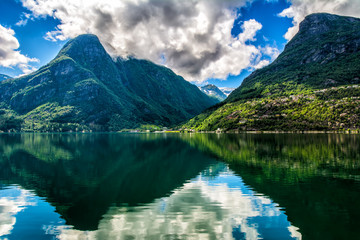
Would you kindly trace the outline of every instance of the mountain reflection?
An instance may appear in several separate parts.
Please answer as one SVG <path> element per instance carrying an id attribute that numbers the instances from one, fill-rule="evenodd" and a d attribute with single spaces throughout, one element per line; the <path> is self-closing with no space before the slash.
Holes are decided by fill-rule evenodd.
<path id="1" fill-rule="evenodd" d="M 244 182 L 256 190 L 266 195 L 283 207 L 290 221 L 299 228 L 304 239 L 358 239 L 359 232 L 358 227 L 360 223 L 360 206 L 357 202 L 360 198 L 360 135 L 331 134 L 209 134 L 182 135 L 182 138 L 191 145 L 208 153 L 229 164 L 230 169 L 242 178 Z"/>
<path id="2" fill-rule="evenodd" d="M 267 197 L 257 194 L 242 182 L 241 178 L 237 176 L 222 163 L 218 163 L 210 166 L 193 179 L 187 182 L 181 187 L 174 190 L 170 196 L 156 199 L 153 202 L 136 206 L 111 206 L 99 222 L 97 229 L 92 231 L 84 231 L 64 225 L 59 224 L 53 225 L 44 223 L 42 228 L 45 234 L 54 236 L 58 239 L 235 239 L 301 239 L 301 235 L 296 228 L 289 223 L 286 216 L 281 210 L 276 203 Z M 25 191 L 16 189 L 16 191 Z"/>
<path id="3" fill-rule="evenodd" d="M 55 206 L 57 211 L 65 218 L 67 224 L 72 225 L 77 229 L 90 230 L 97 229 L 98 223 L 102 216 L 108 209 L 110 205 L 124 204 L 132 206 L 151 202 L 155 199 L 170 194 L 172 190 L 180 186 L 187 180 L 194 177 L 201 171 L 215 161 L 200 152 L 178 139 L 167 141 L 166 136 L 138 135 L 99 134 L 87 135 L 52 135 L 25 134 L 21 135 L 0 135 L 2 156 L 0 163 L 0 178 L 6 184 L 18 184 L 27 189 L 33 189 L 37 195 L 44 197 Z"/>
<path id="4" fill-rule="evenodd" d="M 285 214 L 268 198 L 256 194 L 242 183 L 241 179 L 225 168 L 225 164 L 220 164 L 225 170 L 209 180 L 201 174 L 190 182 L 185 183 L 183 187 L 175 190 L 169 197 L 158 199 L 154 202 L 140 207 L 111 207 L 99 224 L 99 230 L 89 233 L 60 227 L 53 229 L 61 232 L 57 238 L 64 239 L 71 237 L 94 239 L 180 239 L 234 239 L 246 239 L 269 238 L 275 232 L 266 233 L 267 229 L 276 229 L 276 239 L 283 239 L 300 238 L 301 235 L 297 232 L 295 227 L 291 226 L 287 220 Z M 256 218 L 263 218 L 258 223 L 254 224 Z M 232 188 L 228 185 L 232 183 Z"/>
<path id="5" fill-rule="evenodd" d="M 55 236 L 60 239 L 78 238 L 83 239 L 283 239 L 352 239 L 359 235 L 360 206 L 356 203 L 360 197 L 360 135 L 319 134 L 133 134 L 17 134 L 13 135 L 0 135 L 0 180 L 4 187 L 0 191 L 0 235 L 11 238 L 17 228 L 14 222 L 24 222 L 21 212 L 26 212 L 48 203 L 47 212 L 55 212 L 59 215 L 42 224 L 40 236 Z M 16 197 L 5 195 L 10 188 L 31 197 Z M 43 237 L 37 239 L 53 239 Z"/>

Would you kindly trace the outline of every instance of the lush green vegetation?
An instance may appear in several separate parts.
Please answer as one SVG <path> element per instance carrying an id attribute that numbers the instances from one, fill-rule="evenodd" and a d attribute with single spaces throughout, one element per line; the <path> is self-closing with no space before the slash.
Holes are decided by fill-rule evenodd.
<path id="1" fill-rule="evenodd" d="M 4 80 L 0 84 L 0 108 L 2 112 L 0 130 L 47 131 L 118 131 L 122 129 L 130 129 L 139 128 L 143 125 L 150 124 L 162 127 L 175 125 L 196 115 L 206 108 L 216 103 L 216 100 L 205 95 L 199 89 L 165 67 L 156 65 L 148 61 L 135 59 L 119 59 L 115 61 L 108 55 L 96 36 L 92 35 L 82 35 L 66 43 L 55 59 L 35 72 L 20 78 Z"/>
<path id="2" fill-rule="evenodd" d="M 291 131 L 314 130 L 345 130 L 349 129 L 356 130 L 360 128 L 359 118 L 360 114 L 359 107 L 360 87 L 359 89 L 360 77 L 360 20 L 358 19 L 327 14 L 314 14 L 307 17 L 301 24 L 299 32 L 287 45 L 285 49 L 273 63 L 268 66 L 256 71 L 243 81 L 240 87 L 231 93 L 227 99 L 217 106 L 206 111 L 187 122 L 182 128 L 201 130 L 215 130 L 219 128 L 226 130 L 276 130 Z"/>
<path id="3" fill-rule="evenodd" d="M 214 110 L 209 110 L 195 117 L 186 123 L 182 128 L 193 129 L 200 131 L 213 130 L 220 128 L 223 130 L 266 130 L 273 131 L 277 130 L 292 131 L 315 130 L 360 130 L 360 124 L 359 118 L 360 114 L 360 86 L 349 86 L 327 89 L 314 92 L 308 95 L 292 95 L 288 97 L 274 98 L 265 98 L 239 101 L 227 103 Z M 340 96 L 346 96 L 341 99 Z"/>
<path id="4" fill-rule="evenodd" d="M 14 131 L 20 131 L 23 123 L 23 120 L 16 115 L 13 111 L 5 109 L 0 109 L 0 131 L 7 131 L 11 129 Z"/>

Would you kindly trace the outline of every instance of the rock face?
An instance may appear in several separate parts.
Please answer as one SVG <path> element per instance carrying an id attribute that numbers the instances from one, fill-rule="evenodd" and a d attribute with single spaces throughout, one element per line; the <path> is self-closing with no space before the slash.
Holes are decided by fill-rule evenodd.
<path id="1" fill-rule="evenodd" d="M 199 88 L 200 90 L 209 96 L 219 100 L 219 101 L 223 101 L 227 96 L 216 86 L 212 84 L 210 84 L 200 87 Z"/>
<path id="2" fill-rule="evenodd" d="M 235 130 L 280 130 L 291 131 L 314 130 L 354 130 L 359 131 L 360 125 L 360 19 L 320 13 L 307 16 L 300 26 L 299 31 L 287 45 L 284 50 L 274 62 L 263 68 L 255 71 L 243 81 L 240 87 L 233 91 L 223 102 L 190 120 L 183 128 L 202 130 L 230 129 Z"/>
<path id="3" fill-rule="evenodd" d="M 88 126 L 93 125 L 101 126 L 101 130 L 119 130 L 125 128 L 134 128 L 142 124 L 153 124 L 165 126 L 171 126 L 192 117 L 208 107 L 216 103 L 216 101 L 202 93 L 196 86 L 191 84 L 165 67 L 156 65 L 148 61 L 135 59 L 119 59 L 113 60 L 107 53 L 96 36 L 86 34 L 69 41 L 52 61 L 35 72 L 22 77 L 1 82 L 0 87 L 1 93 L 0 98 L 1 107 L 6 110 L 10 110 L 21 116 L 25 121 L 57 123 L 75 123 Z"/>
<path id="4" fill-rule="evenodd" d="M 320 89 L 328 87 L 335 87 L 348 84 L 359 84 L 360 70 L 360 19 L 323 13 L 308 15 L 300 25 L 299 31 L 294 37 L 286 46 L 284 50 L 273 63 L 252 73 L 249 77 L 244 80 L 241 86 L 234 91 L 230 95 L 227 101 L 235 101 L 241 99 L 245 99 L 262 97 L 291 91 L 300 92 L 297 90 L 306 89 Z"/>
<path id="5" fill-rule="evenodd" d="M 348 17 L 344 17 L 323 13 L 325 14 L 314 14 L 307 16 L 300 25 L 298 34 L 287 46 L 287 48 L 297 48 L 308 41 L 312 41 L 316 48 L 305 54 L 301 61 L 301 64 L 316 63 L 324 64 L 329 62 L 341 54 L 348 53 L 357 53 L 360 49 L 360 34 L 359 29 L 360 19 Z M 322 45 L 317 45 L 319 43 Z"/>

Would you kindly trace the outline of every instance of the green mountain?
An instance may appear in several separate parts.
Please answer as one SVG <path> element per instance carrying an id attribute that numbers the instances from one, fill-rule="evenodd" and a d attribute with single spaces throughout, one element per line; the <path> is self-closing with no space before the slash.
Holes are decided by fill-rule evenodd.
<path id="1" fill-rule="evenodd" d="M 4 74 L 0 74 L 0 81 L 1 81 L 11 78 L 10 76 Z"/>
<path id="2" fill-rule="evenodd" d="M 145 124 L 153 124 L 163 126 L 171 126 L 194 116 L 217 102 L 204 94 L 195 86 L 191 84 L 165 67 L 156 65 L 149 61 L 132 58 L 127 60 L 119 58 L 115 60 L 107 53 L 96 36 L 92 35 L 81 35 L 69 41 L 52 61 L 35 72 L 20 78 L 7 80 L 0 83 L 0 90 L 3 94 L 0 97 L 1 118 L 0 125 L 1 130 L 12 128 L 27 130 L 65 131 L 72 130 L 91 130 L 112 131 L 127 128 L 135 128 Z M 9 125 L 9 118 L 14 124 Z"/>
<path id="3" fill-rule="evenodd" d="M 209 96 L 214 98 L 220 101 L 223 101 L 227 96 L 216 86 L 212 84 L 210 84 L 200 87 L 199 88 L 200 90 Z"/>
<path id="4" fill-rule="evenodd" d="M 359 129 L 360 103 L 360 72 L 360 19 L 320 13 L 307 16 L 300 26 L 299 31 L 287 45 L 284 50 L 273 63 L 254 72 L 244 80 L 240 87 L 233 91 L 224 102 L 208 110 L 189 121 L 184 127 L 200 130 L 215 130 L 219 128 L 227 130 L 326 130 Z"/>

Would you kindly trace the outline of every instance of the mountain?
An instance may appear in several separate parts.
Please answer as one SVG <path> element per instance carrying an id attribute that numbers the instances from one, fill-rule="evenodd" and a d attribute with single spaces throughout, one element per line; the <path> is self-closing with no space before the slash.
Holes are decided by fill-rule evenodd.
<path id="1" fill-rule="evenodd" d="M 0 74 L 0 81 L 1 81 L 11 78 L 10 76 L 4 74 Z"/>
<path id="2" fill-rule="evenodd" d="M 199 88 L 200 90 L 209 96 L 219 100 L 219 101 L 223 101 L 227 96 L 216 86 L 212 84 L 210 84 L 200 87 Z"/>
<path id="3" fill-rule="evenodd" d="M 163 126 L 170 126 L 190 118 L 199 113 L 206 108 L 216 103 L 216 101 L 202 93 L 196 86 L 191 84 L 165 67 L 157 65 L 149 61 L 132 58 L 126 59 L 112 59 L 95 35 L 81 35 L 65 44 L 54 60 L 42 67 L 38 71 L 22 77 L 1 82 L 0 91 L 4 94 L 0 95 L 0 104 L 2 117 L 15 119 L 19 122 L 23 121 L 21 125 L 21 130 L 44 130 L 51 131 L 58 130 L 62 131 L 73 130 L 92 130 L 113 131 L 128 128 L 135 128 L 145 124 L 153 124 Z M 2 126 L 3 130 L 10 126 Z"/>
<path id="4" fill-rule="evenodd" d="M 218 88 L 227 96 L 229 96 L 231 92 L 235 90 L 235 88 L 223 87 Z"/>
<path id="5" fill-rule="evenodd" d="M 299 31 L 287 45 L 284 50 L 274 62 L 263 68 L 255 71 L 243 81 L 240 87 L 233 91 L 225 101 L 189 121 L 184 127 L 200 130 L 215 130 L 219 128 L 226 130 L 232 129 L 237 130 L 331 130 L 360 129 L 359 115 L 360 89 L 359 85 L 360 81 L 360 19 L 323 13 L 308 15 L 300 25 Z"/>

